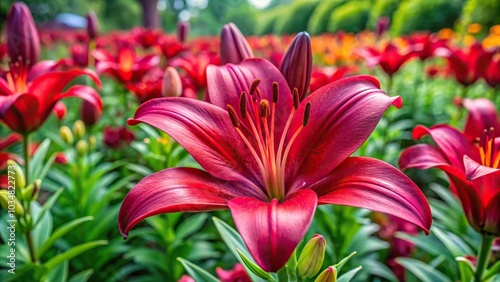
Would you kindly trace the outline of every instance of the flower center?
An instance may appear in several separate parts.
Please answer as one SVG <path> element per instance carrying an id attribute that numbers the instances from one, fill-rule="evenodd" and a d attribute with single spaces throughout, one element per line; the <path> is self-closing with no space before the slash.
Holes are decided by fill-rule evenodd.
<path id="1" fill-rule="evenodd" d="M 497 149 L 495 145 L 494 129 L 493 127 L 488 130 L 484 129 L 482 136 L 475 139 L 475 145 L 478 147 L 482 164 L 489 167 L 495 168 L 499 168 L 500 158 L 500 153 Z"/>
<path id="2" fill-rule="evenodd" d="M 12 92 L 17 93 L 24 93 L 28 92 L 27 80 L 29 63 L 28 61 L 25 65 L 21 57 L 18 61 L 14 62 L 10 62 L 9 65 L 10 71 L 6 73 L 6 77 L 9 88 Z"/>
<path id="3" fill-rule="evenodd" d="M 238 116 L 236 111 L 233 106 L 227 105 L 228 112 L 233 125 L 240 136 L 254 157 L 258 165 L 264 181 L 265 191 L 269 199 L 277 198 L 281 202 L 285 196 L 285 170 L 287 158 L 292 145 L 303 128 L 308 125 L 311 106 L 310 102 L 307 103 L 304 112 L 302 125 L 293 132 L 289 132 L 291 122 L 299 107 L 300 101 L 298 90 L 295 88 L 292 93 L 293 97 L 293 107 L 286 122 L 283 132 L 278 140 L 275 140 L 275 119 L 279 90 L 278 82 L 274 82 L 272 86 L 273 98 L 271 102 L 262 98 L 261 92 L 258 87 L 260 80 L 256 79 L 252 84 L 249 90 L 249 95 L 245 92 L 241 93 L 239 107 L 242 121 Z M 291 137 L 288 143 L 284 144 L 289 133 Z M 247 123 L 242 122 L 246 119 Z M 251 112 L 248 107 L 251 107 Z"/>

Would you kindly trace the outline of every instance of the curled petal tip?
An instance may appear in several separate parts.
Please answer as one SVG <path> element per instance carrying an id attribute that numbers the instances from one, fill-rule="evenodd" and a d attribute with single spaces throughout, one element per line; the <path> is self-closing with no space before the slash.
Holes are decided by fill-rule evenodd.
<path id="1" fill-rule="evenodd" d="M 130 126 L 134 126 L 140 123 L 141 121 L 131 118 L 127 119 L 127 124 Z"/>
<path id="2" fill-rule="evenodd" d="M 392 103 L 395 107 L 400 108 L 403 106 L 403 101 L 402 97 L 398 96 L 396 97 L 394 97 L 394 101 Z"/>

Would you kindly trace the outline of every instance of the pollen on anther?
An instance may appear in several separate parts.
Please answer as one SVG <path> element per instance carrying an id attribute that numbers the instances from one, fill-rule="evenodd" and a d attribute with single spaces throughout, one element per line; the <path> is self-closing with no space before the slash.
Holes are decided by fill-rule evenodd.
<path id="1" fill-rule="evenodd" d="M 300 104 L 300 98 L 298 93 L 298 89 L 296 88 L 294 88 L 293 91 L 292 96 L 293 94 L 293 106 L 295 110 L 297 110 Z"/>
<path id="2" fill-rule="evenodd" d="M 310 116 L 311 104 L 312 103 L 308 102 L 305 107 L 303 118 L 303 126 L 307 126 L 307 125 L 309 121 Z"/>
<path id="3" fill-rule="evenodd" d="M 257 88 L 261 81 L 260 79 L 255 79 L 251 85 L 250 90 L 249 88 L 249 93 L 250 95 L 254 95 L 255 92 Z"/>
<path id="4" fill-rule="evenodd" d="M 273 103 L 277 103 L 278 99 L 279 89 L 279 84 L 277 82 L 273 82 L 272 86 L 273 102 Z"/>
<path id="5" fill-rule="evenodd" d="M 262 118 L 266 118 L 270 115 L 270 111 L 269 102 L 265 99 L 264 99 L 260 101 L 259 116 Z"/>
<path id="6" fill-rule="evenodd" d="M 227 105 L 227 109 L 229 114 L 229 116 L 234 127 L 238 128 L 240 125 L 240 123 L 235 110 L 231 105 Z"/>
<path id="7" fill-rule="evenodd" d="M 240 98 L 240 111 L 242 118 L 246 118 L 247 112 L 247 96 L 246 92 L 242 92 Z"/>

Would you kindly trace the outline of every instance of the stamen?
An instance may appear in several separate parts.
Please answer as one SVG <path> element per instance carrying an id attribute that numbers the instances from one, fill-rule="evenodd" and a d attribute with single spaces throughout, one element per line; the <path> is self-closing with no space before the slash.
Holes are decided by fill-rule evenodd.
<path id="1" fill-rule="evenodd" d="M 297 110 L 300 104 L 300 97 L 298 93 L 298 89 L 296 88 L 294 88 L 293 91 L 292 96 L 293 94 L 293 106 L 295 110 Z"/>
<path id="2" fill-rule="evenodd" d="M 242 118 L 246 118 L 247 114 L 247 96 L 246 92 L 242 92 L 240 98 L 240 111 Z"/>
<path id="3" fill-rule="evenodd" d="M 232 123 L 234 127 L 238 128 L 240 126 L 240 122 L 238 118 L 235 110 L 232 106 L 228 104 L 227 107 L 228 112 Z"/>
<path id="4" fill-rule="evenodd" d="M 257 89 L 257 88 L 261 81 L 260 79 L 255 79 L 251 85 L 250 89 L 249 90 L 250 95 L 252 95 L 253 96 L 255 92 Z"/>
<path id="5" fill-rule="evenodd" d="M 311 104 L 309 101 L 306 105 L 304 112 L 303 119 L 303 126 L 307 126 L 307 125 L 309 121 L 310 114 Z"/>
<path id="6" fill-rule="evenodd" d="M 266 99 L 262 99 L 264 100 L 261 100 L 259 110 L 259 116 L 262 118 L 266 118 L 270 116 L 270 110 L 269 103 Z"/>
<path id="7" fill-rule="evenodd" d="M 277 82 L 273 82 L 272 86 L 273 98 L 273 103 L 277 103 L 279 94 L 279 84 Z"/>

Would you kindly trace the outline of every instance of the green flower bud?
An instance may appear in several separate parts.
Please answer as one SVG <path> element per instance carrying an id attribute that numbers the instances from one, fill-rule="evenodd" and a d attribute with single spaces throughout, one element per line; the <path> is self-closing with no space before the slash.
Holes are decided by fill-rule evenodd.
<path id="1" fill-rule="evenodd" d="M 60 135 L 63 141 L 68 144 L 72 144 L 74 140 L 73 135 L 69 127 L 67 126 L 62 126 L 60 129 Z"/>
<path id="2" fill-rule="evenodd" d="M 336 282 L 337 280 L 337 269 L 334 267 L 336 266 L 330 266 L 324 270 L 316 279 L 315 282 Z"/>
<path id="3" fill-rule="evenodd" d="M 27 199 L 33 201 L 37 199 L 39 191 L 40 191 L 41 184 L 41 180 L 40 179 L 36 179 L 33 183 L 29 185 L 22 191 L 23 199 Z"/>
<path id="4" fill-rule="evenodd" d="M 0 190 L 0 204 L 5 211 L 10 212 L 14 211 L 17 217 L 18 216 L 22 216 L 24 213 L 24 209 L 21 204 L 17 199 L 14 194 L 9 192 L 8 190 L 4 189 Z"/>
<path id="5" fill-rule="evenodd" d="M 91 136 L 88 138 L 89 146 L 90 151 L 94 151 L 96 147 L 96 142 L 97 144 L 96 138 L 93 136 Z"/>
<path id="6" fill-rule="evenodd" d="M 12 186 L 16 188 L 17 189 L 21 189 L 25 187 L 26 185 L 26 180 L 23 169 L 13 160 L 8 160 L 7 162 L 7 166 L 9 171 L 8 175 L 10 178 L 10 176 L 14 177 L 14 182 Z M 13 172 L 14 174 L 11 173 Z"/>
<path id="7" fill-rule="evenodd" d="M 82 120 L 78 120 L 74 123 L 73 128 L 73 132 L 74 134 L 76 139 L 80 139 L 84 137 L 85 133 L 85 125 Z"/>
<path id="8" fill-rule="evenodd" d="M 88 150 L 88 145 L 86 141 L 85 140 L 81 140 L 77 142 L 76 147 L 77 154 L 80 156 L 83 156 L 87 154 Z"/>
<path id="9" fill-rule="evenodd" d="M 320 270 L 324 260 L 326 248 L 326 242 L 325 238 L 321 235 L 315 234 L 306 244 L 300 255 L 297 265 L 298 267 L 298 272 L 300 277 L 305 277 L 310 278 L 317 274 Z"/>

